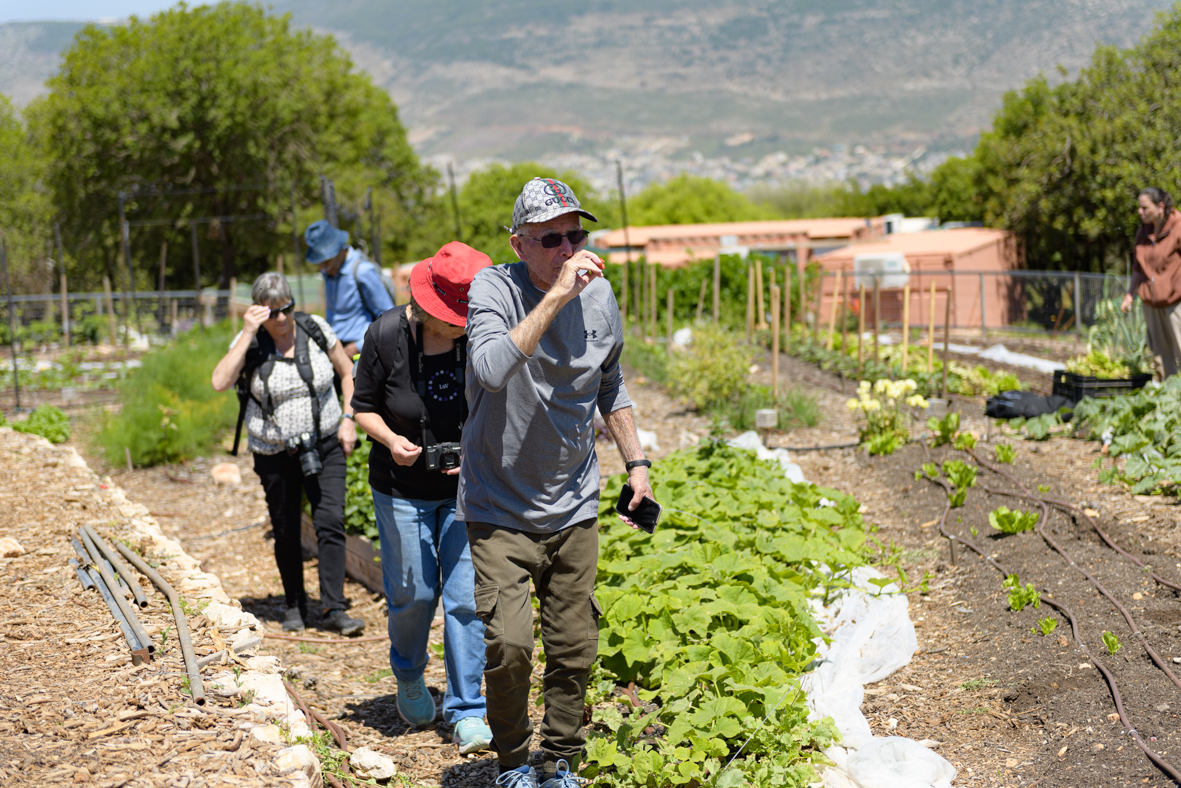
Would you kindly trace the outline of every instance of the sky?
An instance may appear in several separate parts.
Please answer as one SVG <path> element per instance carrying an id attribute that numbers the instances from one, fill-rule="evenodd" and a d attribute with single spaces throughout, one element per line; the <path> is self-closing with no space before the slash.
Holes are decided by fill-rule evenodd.
<path id="1" fill-rule="evenodd" d="M 93 21 L 122 19 L 132 15 L 146 16 L 174 5 L 176 0 L 37 0 L 33 3 L 26 0 L 0 0 L 0 23 L 30 21 Z M 200 4 L 191 2 L 190 6 Z"/>

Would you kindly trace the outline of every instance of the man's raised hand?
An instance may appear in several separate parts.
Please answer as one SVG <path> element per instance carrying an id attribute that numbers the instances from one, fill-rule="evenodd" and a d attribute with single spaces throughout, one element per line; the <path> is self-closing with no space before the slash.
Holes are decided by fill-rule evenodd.
<path id="1" fill-rule="evenodd" d="M 605 264 L 603 260 L 593 253 L 583 249 L 575 254 L 564 263 L 557 281 L 552 289 L 565 303 L 576 298 L 596 277 L 602 277 Z"/>

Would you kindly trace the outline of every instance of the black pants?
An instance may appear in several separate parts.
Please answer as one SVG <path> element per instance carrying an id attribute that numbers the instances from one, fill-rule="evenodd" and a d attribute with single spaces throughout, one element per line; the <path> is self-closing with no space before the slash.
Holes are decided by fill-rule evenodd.
<path id="1" fill-rule="evenodd" d="M 303 490 L 311 504 L 319 554 L 320 599 L 324 613 L 348 607 L 343 592 L 345 569 L 344 503 L 346 486 L 346 457 L 336 435 L 322 439 L 319 449 L 323 470 L 320 475 L 303 477 L 298 456 L 284 452 L 273 455 L 254 454 L 254 467 L 262 482 L 273 529 L 276 561 L 284 588 L 287 607 L 306 607 L 306 595 L 304 590 L 301 539 L 301 511 Z"/>

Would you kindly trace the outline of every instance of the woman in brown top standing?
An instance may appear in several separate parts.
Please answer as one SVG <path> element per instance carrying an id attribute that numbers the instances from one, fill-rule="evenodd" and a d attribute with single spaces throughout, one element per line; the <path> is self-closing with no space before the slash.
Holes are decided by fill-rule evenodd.
<path id="1" fill-rule="evenodd" d="M 1135 239 L 1135 256 L 1130 287 L 1120 308 L 1126 313 L 1130 310 L 1135 295 L 1139 295 L 1142 302 L 1148 336 L 1148 344 L 1154 355 L 1160 357 L 1165 378 L 1174 374 L 1181 368 L 1181 305 L 1181 214 L 1174 208 L 1171 196 L 1162 189 L 1150 187 L 1142 190 L 1138 197 L 1138 212 L 1143 224 Z"/>

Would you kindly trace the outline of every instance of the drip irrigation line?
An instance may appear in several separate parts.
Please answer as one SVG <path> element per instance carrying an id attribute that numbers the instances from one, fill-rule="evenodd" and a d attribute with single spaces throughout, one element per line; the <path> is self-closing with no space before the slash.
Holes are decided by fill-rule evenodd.
<path id="1" fill-rule="evenodd" d="M 264 631 L 263 638 L 333 645 L 344 645 L 371 642 L 381 642 L 389 639 L 388 634 L 350 638 L 318 638 L 286 635 Z"/>
<path id="2" fill-rule="evenodd" d="M 1169 678 L 1181 690 L 1181 682 L 1149 644 L 1133 616 L 1103 585 L 1078 563 L 1043 530 L 1048 517 L 1047 503 L 1036 495 L 995 490 L 985 487 L 985 491 L 991 494 L 1008 496 L 1033 501 L 1042 507 L 1043 516 L 1035 530 L 1051 548 L 1057 552 L 1067 561 L 1069 565 L 1081 573 L 1121 614 L 1152 660 Z"/>
<path id="3" fill-rule="evenodd" d="M 148 607 L 148 601 L 139 583 L 132 581 L 133 575 L 117 554 L 113 552 L 104 540 L 88 524 L 79 528 L 87 533 L 114 570 L 117 578 L 126 579 L 126 584 L 133 596 L 137 605 L 142 609 Z"/>
<path id="4" fill-rule="evenodd" d="M 155 645 L 142 626 L 137 617 L 132 606 L 123 597 L 121 593 L 113 593 L 112 597 L 126 619 L 147 658 L 150 663 L 150 655 L 155 652 Z M 118 586 L 113 578 L 102 562 L 102 555 L 83 526 L 78 533 L 90 556 L 92 563 L 109 590 L 117 590 Z"/>
<path id="5" fill-rule="evenodd" d="M 794 447 L 776 447 L 783 448 L 790 452 L 806 452 L 855 448 L 860 445 L 858 441 L 847 442 L 831 444 L 824 444 L 812 446 Z"/>
<path id="6" fill-rule="evenodd" d="M 333 736 L 339 748 L 348 755 L 347 736 L 342 728 L 328 720 L 307 705 L 292 685 L 284 678 L 283 683 L 289 695 L 294 699 L 305 716 L 312 726 L 318 723 Z M 342 761 L 341 766 L 351 786 L 353 785 L 352 776 L 347 760 Z M 343 787 L 332 775 L 325 775 L 334 785 Z"/>
<path id="7" fill-rule="evenodd" d="M 118 550 L 168 598 L 177 628 L 177 638 L 179 642 L 189 682 L 189 693 L 194 702 L 200 705 L 206 705 L 206 700 L 202 680 L 185 615 L 181 607 L 179 598 L 172 586 L 139 556 L 122 543 L 117 543 Z"/>
<path id="8" fill-rule="evenodd" d="M 1070 622 L 1074 640 L 1080 649 L 1092 664 L 1100 671 L 1109 687 L 1118 714 L 1126 732 L 1147 758 L 1170 777 L 1177 784 L 1181 785 L 1181 773 L 1148 746 L 1132 724 L 1123 705 L 1123 700 L 1114 676 L 1104 664 L 1095 658 L 1080 636 L 1077 621 L 1072 611 L 1065 605 L 1047 595 L 1040 599 L 1066 616 Z M 951 509 L 950 500 L 951 486 L 941 478 L 932 479 L 924 473 L 923 477 L 942 486 L 948 494 L 949 498 L 938 523 L 941 535 L 953 542 L 957 540 L 979 555 L 983 560 L 1005 577 L 1009 574 L 1002 565 L 988 555 L 970 539 L 959 537 L 947 530 L 946 521 Z M 931 455 L 924 440 L 922 444 L 928 459 Z"/>

